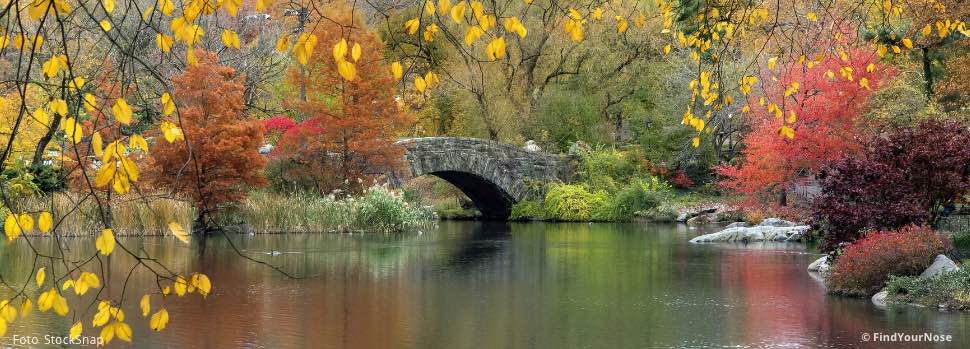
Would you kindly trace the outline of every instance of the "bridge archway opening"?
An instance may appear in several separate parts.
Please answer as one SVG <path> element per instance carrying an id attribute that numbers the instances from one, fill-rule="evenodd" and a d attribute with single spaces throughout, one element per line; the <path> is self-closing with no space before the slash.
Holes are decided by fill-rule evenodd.
<path id="1" fill-rule="evenodd" d="M 498 185 L 483 177 L 472 173 L 455 171 L 436 171 L 425 174 L 438 177 L 450 183 L 463 192 L 474 204 L 478 209 L 481 214 L 483 219 L 492 220 L 506 220 L 510 215 L 512 207 L 515 202 L 514 198 L 502 188 Z"/>

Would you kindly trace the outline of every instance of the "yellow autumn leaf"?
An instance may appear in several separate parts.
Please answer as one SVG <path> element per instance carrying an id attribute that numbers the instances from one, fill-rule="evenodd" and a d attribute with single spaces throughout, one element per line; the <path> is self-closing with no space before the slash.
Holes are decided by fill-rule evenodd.
<path id="1" fill-rule="evenodd" d="M 183 296 L 186 292 L 188 288 L 188 282 L 181 276 L 177 276 L 175 281 L 173 285 L 174 290 L 177 296 Z"/>
<path id="2" fill-rule="evenodd" d="M 82 88 L 86 82 L 86 80 L 82 77 L 76 77 L 70 81 L 68 85 L 70 91 L 73 92 L 78 90 Z"/>
<path id="3" fill-rule="evenodd" d="M 420 24 L 420 19 L 418 18 L 414 18 L 405 22 L 404 27 L 408 35 L 413 35 L 418 31 Z"/>
<path id="4" fill-rule="evenodd" d="M 476 26 L 470 26 L 467 30 L 465 34 L 464 39 L 465 44 L 470 46 L 482 36 L 484 32 L 480 27 Z"/>
<path id="5" fill-rule="evenodd" d="M 362 49 L 359 43 L 354 43 L 354 44 L 351 50 L 351 57 L 354 62 L 355 62 L 359 61 L 362 55 Z"/>
<path id="6" fill-rule="evenodd" d="M 913 49 L 914 46 L 912 40 L 908 38 L 904 38 L 902 41 L 903 45 L 908 49 Z"/>
<path id="7" fill-rule="evenodd" d="M 17 315 L 17 309 L 11 304 L 10 304 L 8 300 L 2 300 L 0 303 L 0 318 L 8 322 L 15 322 Z"/>
<path id="8" fill-rule="evenodd" d="M 270 4 L 272 0 L 256 0 L 255 3 L 255 7 L 256 11 L 261 12 L 267 8 Z"/>
<path id="9" fill-rule="evenodd" d="M 122 98 L 118 98 L 113 106 L 111 107 L 112 113 L 118 122 L 127 125 L 132 122 L 132 111 L 128 103 Z"/>
<path id="10" fill-rule="evenodd" d="M 42 233 L 46 233 L 50 232 L 53 226 L 53 217 L 50 212 L 44 211 L 39 214 L 38 219 L 38 228 Z"/>
<path id="11" fill-rule="evenodd" d="M 116 171 L 116 166 L 113 164 L 103 164 L 96 173 L 95 182 L 95 186 L 98 188 L 103 188 L 109 184 L 114 178 Z"/>
<path id="12" fill-rule="evenodd" d="M 28 232 L 32 230 L 34 223 L 33 219 L 30 215 L 26 213 L 19 214 L 18 221 L 19 225 L 23 232 Z"/>
<path id="13" fill-rule="evenodd" d="M 167 310 L 163 308 L 154 314 L 152 316 L 150 320 L 150 328 L 154 331 L 158 332 L 164 330 L 169 320 L 169 316 Z"/>
<path id="14" fill-rule="evenodd" d="M 54 113 L 63 116 L 67 116 L 68 110 L 67 102 L 62 99 L 58 98 L 49 102 L 48 105 L 49 109 Z"/>
<path id="15" fill-rule="evenodd" d="M 33 307 L 33 303 L 31 299 L 29 298 L 24 298 L 23 302 L 21 303 L 20 312 L 21 317 L 25 317 L 29 315 L 32 311 Z M 3 335 L 1 334 L 0 334 L 1 337 Z"/>
<path id="16" fill-rule="evenodd" d="M 194 66 L 198 65 L 198 58 L 196 57 L 194 48 L 190 46 L 186 50 L 186 63 L 190 66 Z"/>
<path id="17" fill-rule="evenodd" d="M 170 232 L 177 238 L 184 243 L 189 243 L 190 239 L 189 235 L 183 227 L 179 224 L 175 222 L 170 222 L 168 225 Z"/>
<path id="18" fill-rule="evenodd" d="M 129 137 L 129 148 L 134 149 L 139 149 L 144 153 L 148 153 L 148 145 L 146 141 L 142 135 L 135 134 Z"/>
<path id="19" fill-rule="evenodd" d="M 37 286 L 40 287 L 44 283 L 46 276 L 46 271 L 45 267 L 42 267 L 38 269 L 35 279 Z"/>
<path id="20" fill-rule="evenodd" d="M 163 115 L 167 116 L 172 114 L 175 110 L 176 106 L 174 100 L 168 92 L 164 92 L 161 96 L 160 99 L 162 106 L 162 111 Z"/>
<path id="21" fill-rule="evenodd" d="M 432 42 L 436 33 L 438 32 L 439 28 L 436 24 L 432 23 L 427 26 L 426 26 L 422 36 L 424 41 L 428 42 Z"/>
<path id="22" fill-rule="evenodd" d="M 464 19 L 464 15 L 466 7 L 466 2 L 462 1 L 451 8 L 450 15 L 453 21 L 457 24 L 461 24 Z"/>
<path id="23" fill-rule="evenodd" d="M 223 45 L 228 48 L 240 49 L 240 40 L 237 33 L 229 29 L 224 29 L 221 38 Z"/>
<path id="24" fill-rule="evenodd" d="M 777 64 L 777 57 L 772 57 L 768 59 L 767 64 L 768 69 L 774 69 Z"/>
<path id="25" fill-rule="evenodd" d="M 69 338 L 72 340 L 77 340 L 80 336 L 82 334 L 83 326 L 81 322 L 79 321 L 74 324 L 70 329 L 69 334 Z"/>
<path id="26" fill-rule="evenodd" d="M 9 242 L 15 239 L 20 236 L 23 232 L 18 223 L 16 215 L 12 214 L 7 214 L 5 218 L 4 225 L 4 232 L 8 239 Z"/>
<path id="27" fill-rule="evenodd" d="M 233 17 L 237 16 L 239 10 L 242 6 L 243 0 L 224 0 L 219 2 L 230 16 Z"/>
<path id="28" fill-rule="evenodd" d="M 493 61 L 498 60 L 504 58 L 506 51 L 506 43 L 504 37 L 499 37 L 494 39 L 487 45 L 486 50 L 486 56 L 488 60 Z"/>
<path id="29" fill-rule="evenodd" d="M 289 48 L 289 37 L 284 35 L 280 37 L 277 41 L 276 46 L 276 50 L 281 53 L 285 53 Z"/>
<path id="30" fill-rule="evenodd" d="M 401 63 L 396 61 L 391 64 L 391 71 L 393 76 L 395 80 L 400 80 L 403 76 L 403 68 L 401 64 Z"/>
<path id="31" fill-rule="evenodd" d="M 209 278 L 205 274 L 197 273 L 192 275 L 191 280 L 191 285 L 195 287 L 198 290 L 199 294 L 205 297 L 211 292 L 211 282 Z"/>
<path id="32" fill-rule="evenodd" d="M 141 298 L 139 305 L 140 303 L 140 308 L 144 317 L 147 317 L 151 309 L 151 306 L 150 295 L 146 294 Z"/>
<path id="33" fill-rule="evenodd" d="M 104 228 L 96 240 L 96 247 L 101 254 L 106 256 L 111 254 L 113 252 L 115 245 L 115 238 L 112 229 L 108 228 Z"/>
<path id="34" fill-rule="evenodd" d="M 357 72 L 356 67 L 352 62 L 342 60 L 337 62 L 337 66 L 339 75 L 344 79 L 348 81 L 353 81 L 356 77 Z"/>
<path id="35" fill-rule="evenodd" d="M 414 84 L 415 84 L 415 88 L 420 92 L 424 93 L 427 87 L 426 83 L 423 77 L 419 76 L 416 76 Z"/>
<path id="36" fill-rule="evenodd" d="M 184 134 L 182 130 L 177 126 L 173 123 L 168 121 L 164 121 L 160 124 L 160 128 L 166 141 L 170 143 L 177 141 L 184 141 Z"/>
<path id="37" fill-rule="evenodd" d="M 84 96 L 84 106 L 87 111 L 92 112 L 95 110 L 97 105 L 96 98 L 93 94 L 87 92 Z"/>
<path id="38" fill-rule="evenodd" d="M 615 19 L 617 22 L 616 29 L 617 33 L 623 33 L 628 29 L 629 25 L 628 21 L 623 17 L 621 16 L 616 16 Z"/>
<path id="39" fill-rule="evenodd" d="M 348 44 L 346 39 L 341 38 L 341 40 L 336 43 L 332 49 L 332 54 L 335 61 L 339 62 L 344 60 L 348 50 Z"/>
<path id="40" fill-rule="evenodd" d="M 115 7 L 115 1 L 113 0 L 102 0 L 101 3 L 104 8 L 106 13 L 111 13 Z"/>
<path id="41" fill-rule="evenodd" d="M 99 26 L 100 26 L 102 30 L 106 32 L 111 30 L 112 26 L 110 21 L 106 20 L 102 20 L 99 22 Z"/>
<path id="42" fill-rule="evenodd" d="M 105 325 L 110 319 L 110 306 L 108 306 L 107 302 L 102 302 L 99 306 L 99 311 L 93 316 L 92 321 L 92 327 L 99 327 Z"/>

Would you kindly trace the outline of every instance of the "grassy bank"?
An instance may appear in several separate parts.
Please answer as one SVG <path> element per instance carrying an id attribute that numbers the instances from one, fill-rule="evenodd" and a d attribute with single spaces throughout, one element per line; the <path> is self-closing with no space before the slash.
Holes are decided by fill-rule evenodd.
<path id="1" fill-rule="evenodd" d="M 250 197 L 235 207 L 228 209 L 220 219 L 224 225 L 241 225 L 256 233 L 311 232 L 371 232 L 388 233 L 412 231 L 431 228 L 436 224 L 437 217 L 431 208 L 408 203 L 395 193 L 382 187 L 370 188 L 363 196 L 340 199 L 303 194 L 286 195 L 260 191 L 251 193 Z M 131 196 L 114 198 L 111 202 L 111 226 L 117 236 L 145 236 L 169 234 L 168 223 L 176 222 L 190 230 L 197 213 L 190 202 L 155 196 L 141 198 Z M 20 200 L 15 204 L 14 211 L 36 213 L 42 211 L 51 211 L 60 236 L 93 236 L 104 228 L 97 203 L 91 197 L 72 193 L 58 193 L 48 196 L 31 198 Z"/>
<path id="2" fill-rule="evenodd" d="M 149 196 L 142 198 L 131 196 L 113 198 L 110 203 L 112 228 L 116 235 L 163 235 L 168 233 L 168 222 L 177 222 L 187 229 L 191 228 L 196 211 L 189 202 L 169 198 Z M 56 193 L 49 196 L 27 198 L 18 201 L 14 209 L 19 212 L 29 212 L 52 211 L 57 230 L 63 236 L 93 236 L 104 228 L 98 204 L 92 197 L 73 193 Z"/>
<path id="3" fill-rule="evenodd" d="M 226 218 L 246 225 L 257 233 L 306 232 L 371 232 L 386 233 L 411 231 L 432 228 L 438 219 L 431 208 L 410 204 L 395 193 L 381 187 L 373 187 L 360 197 L 337 199 L 331 196 L 323 197 L 314 195 L 298 194 L 285 195 L 266 192 L 255 192 Z"/>

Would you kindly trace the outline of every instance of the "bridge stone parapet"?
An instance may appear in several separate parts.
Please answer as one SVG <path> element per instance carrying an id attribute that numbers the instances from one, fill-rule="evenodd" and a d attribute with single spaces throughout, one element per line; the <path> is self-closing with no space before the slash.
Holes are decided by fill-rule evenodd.
<path id="1" fill-rule="evenodd" d="M 504 219 L 508 217 L 513 204 L 526 198 L 529 193 L 528 182 L 532 180 L 537 181 L 568 181 L 573 180 L 577 159 L 571 156 L 528 151 L 516 146 L 488 140 L 459 137 L 427 137 L 404 139 L 396 142 L 406 149 L 407 172 L 394 176 L 400 179 L 407 179 L 427 175 L 437 176 L 453 184 L 465 193 L 476 205 L 484 217 L 492 219 Z"/>

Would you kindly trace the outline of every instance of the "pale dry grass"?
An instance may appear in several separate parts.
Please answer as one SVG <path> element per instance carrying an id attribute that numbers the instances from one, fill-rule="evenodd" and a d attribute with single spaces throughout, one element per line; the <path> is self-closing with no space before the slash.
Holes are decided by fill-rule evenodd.
<path id="1" fill-rule="evenodd" d="M 141 197 L 130 195 L 122 197 L 113 198 L 110 205 L 102 202 L 103 207 L 111 206 L 110 218 L 112 222 L 111 227 L 116 235 L 133 235 L 142 236 L 167 234 L 169 222 L 175 222 L 190 230 L 196 213 L 190 202 L 157 196 L 149 196 Z M 27 199 L 17 203 L 18 210 L 28 212 L 50 211 L 54 216 L 55 228 L 61 236 L 89 236 L 97 234 L 104 228 L 103 220 L 93 197 L 74 193 L 57 193 L 50 196 Z"/>

